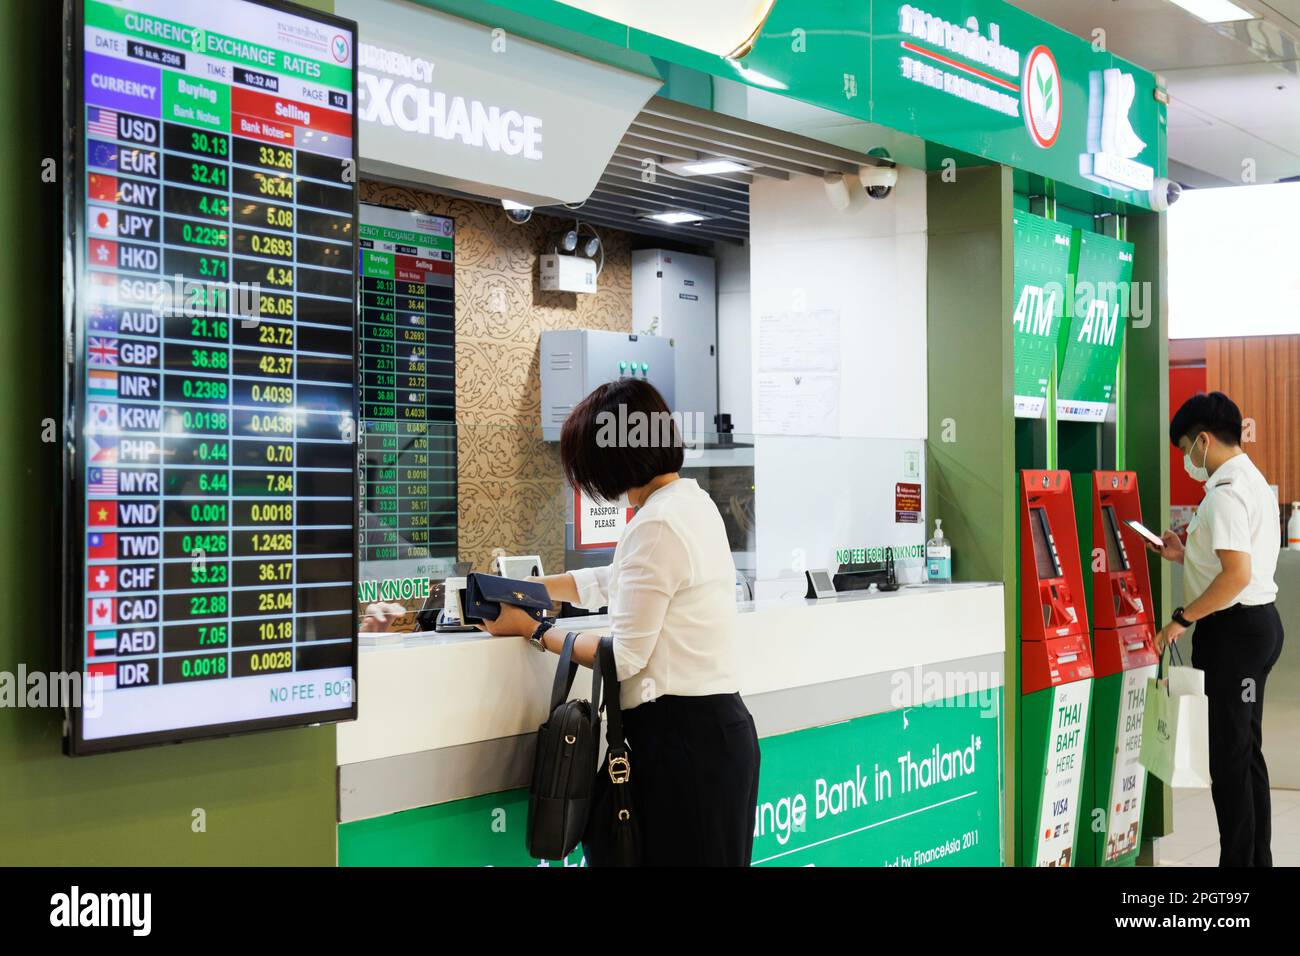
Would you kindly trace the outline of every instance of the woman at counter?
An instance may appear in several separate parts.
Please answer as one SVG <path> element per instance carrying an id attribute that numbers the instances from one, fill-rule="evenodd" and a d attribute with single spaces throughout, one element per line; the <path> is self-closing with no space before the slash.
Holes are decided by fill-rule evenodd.
<path id="1" fill-rule="evenodd" d="M 592 610 L 608 606 L 626 735 L 634 762 L 634 797 L 641 824 L 644 862 L 648 865 L 748 865 L 751 859 L 760 749 L 753 720 L 738 692 L 736 652 L 735 570 L 723 522 L 713 500 L 692 480 L 678 477 L 684 458 L 681 436 L 662 397 L 647 381 L 626 379 L 599 386 L 572 411 L 561 429 L 561 464 L 569 484 L 597 500 L 614 501 L 638 509 L 615 548 L 612 565 L 541 577 L 552 599 Z M 567 636 L 562 628 L 540 626 L 522 610 L 504 605 L 500 617 L 483 625 L 492 635 L 526 637 L 558 654 Z M 593 667 L 600 634 L 580 633 L 572 655 L 580 664 Z M 628 434 L 614 434 L 621 422 Z"/>

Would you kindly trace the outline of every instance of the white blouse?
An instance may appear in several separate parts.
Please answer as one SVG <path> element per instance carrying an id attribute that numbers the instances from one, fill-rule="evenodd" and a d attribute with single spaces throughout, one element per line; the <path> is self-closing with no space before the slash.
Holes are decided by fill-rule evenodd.
<path id="1" fill-rule="evenodd" d="M 571 570 L 579 595 L 578 606 L 588 609 L 609 608 L 616 666 L 621 685 L 620 704 L 625 711 L 664 695 L 699 696 L 739 692 L 736 646 L 735 568 L 721 516 L 711 498 L 691 479 L 678 479 L 655 491 L 632 518 L 616 546 L 611 566 Z"/>

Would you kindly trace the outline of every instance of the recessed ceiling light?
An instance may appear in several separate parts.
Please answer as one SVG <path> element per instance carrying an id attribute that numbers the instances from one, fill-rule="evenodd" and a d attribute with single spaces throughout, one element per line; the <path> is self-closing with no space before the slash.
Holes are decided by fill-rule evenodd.
<path id="1" fill-rule="evenodd" d="M 728 159 L 701 159 L 690 161 L 675 161 L 663 163 L 664 168 L 679 175 L 690 176 L 704 176 L 731 173 L 746 173 L 750 171 L 750 167 Z"/>
<path id="2" fill-rule="evenodd" d="M 697 213 L 678 210 L 641 214 L 640 218 L 651 220 L 667 224 L 678 224 L 697 223 L 703 221 L 706 217 Z"/>
<path id="3" fill-rule="evenodd" d="M 1202 20 L 1209 23 L 1217 23 L 1256 19 L 1256 15 L 1227 0 L 1169 0 L 1175 4 Z"/>

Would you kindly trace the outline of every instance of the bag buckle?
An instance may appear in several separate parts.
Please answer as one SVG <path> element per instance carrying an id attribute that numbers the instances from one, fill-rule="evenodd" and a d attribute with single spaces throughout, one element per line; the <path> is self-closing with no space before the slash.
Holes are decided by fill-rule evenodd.
<path id="1" fill-rule="evenodd" d="M 630 763 L 627 757 L 623 756 L 613 756 L 608 759 L 608 771 L 611 781 L 615 784 L 623 784 L 627 782 L 630 777 Z"/>

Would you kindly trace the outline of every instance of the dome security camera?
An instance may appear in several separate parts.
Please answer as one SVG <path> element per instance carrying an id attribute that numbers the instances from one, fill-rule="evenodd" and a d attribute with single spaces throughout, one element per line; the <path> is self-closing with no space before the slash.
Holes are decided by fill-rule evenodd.
<path id="1" fill-rule="evenodd" d="M 887 166 L 860 166 L 858 172 L 859 178 L 867 193 L 872 199 L 884 199 L 891 193 L 898 180 L 898 171 L 894 165 Z"/>
<path id="2" fill-rule="evenodd" d="M 1154 183 L 1149 193 L 1149 200 L 1152 209 L 1157 212 L 1167 211 L 1171 205 L 1178 201 L 1182 193 L 1182 186 L 1178 182 L 1165 178 L 1157 178 Z"/>
<path id="3" fill-rule="evenodd" d="M 511 222 L 517 225 L 521 225 L 527 223 L 531 218 L 533 211 L 533 207 L 520 203 L 503 199 L 502 204 L 507 216 Z"/>

